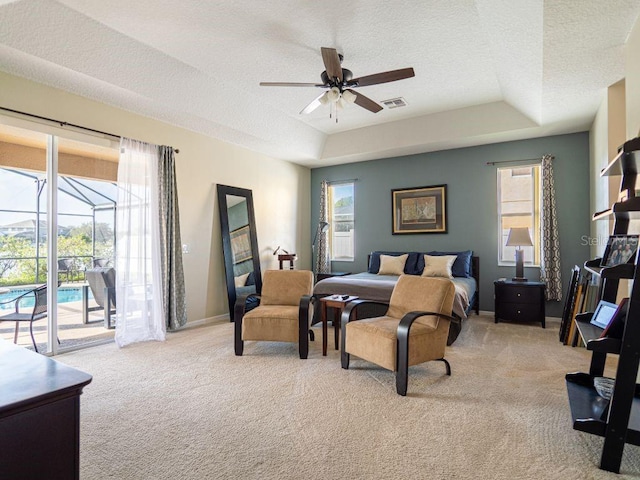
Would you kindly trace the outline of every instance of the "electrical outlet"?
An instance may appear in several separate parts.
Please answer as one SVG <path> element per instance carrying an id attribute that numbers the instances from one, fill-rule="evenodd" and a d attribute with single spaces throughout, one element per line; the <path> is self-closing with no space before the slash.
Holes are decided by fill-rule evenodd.
<path id="1" fill-rule="evenodd" d="M 189 254 L 190 252 L 190 248 L 189 244 L 183 244 L 182 247 L 182 253 L 185 254 Z"/>

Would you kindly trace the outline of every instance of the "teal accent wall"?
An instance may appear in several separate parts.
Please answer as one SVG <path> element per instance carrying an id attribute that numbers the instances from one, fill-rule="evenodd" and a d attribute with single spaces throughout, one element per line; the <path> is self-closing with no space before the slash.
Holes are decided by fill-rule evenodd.
<path id="1" fill-rule="evenodd" d="M 511 278 L 515 273 L 515 267 L 498 267 L 497 166 L 489 166 L 486 162 L 495 162 L 539 158 L 548 153 L 555 156 L 554 169 L 564 293 L 567 287 L 570 271 L 573 265 L 582 265 L 589 257 L 588 237 L 590 232 L 591 213 L 589 209 L 589 133 L 572 134 L 501 143 L 312 169 L 311 176 L 311 236 L 315 233 L 319 211 L 320 182 L 324 179 L 331 181 L 355 179 L 355 262 L 332 262 L 332 271 L 362 272 L 367 269 L 367 254 L 375 250 L 404 251 L 446 250 L 451 251 L 472 249 L 480 259 L 480 310 L 493 311 L 493 281 L 501 277 Z M 391 189 L 428 186 L 447 184 L 447 212 L 448 234 L 414 234 L 392 235 Z M 563 302 L 547 302 L 547 316 L 561 317 Z M 539 280 L 539 268 L 525 266 L 525 276 L 532 280 Z"/>

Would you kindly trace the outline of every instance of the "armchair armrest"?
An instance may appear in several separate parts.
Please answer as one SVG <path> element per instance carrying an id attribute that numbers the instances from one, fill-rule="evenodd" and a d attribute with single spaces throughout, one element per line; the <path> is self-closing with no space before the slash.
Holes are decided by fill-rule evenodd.
<path id="1" fill-rule="evenodd" d="M 234 305 L 234 321 L 237 321 L 239 317 L 240 319 L 244 316 L 247 300 L 251 298 L 254 298 L 260 301 L 262 295 L 255 293 L 246 293 L 238 296 Z"/>
<path id="2" fill-rule="evenodd" d="M 299 323 L 299 330 L 298 328 L 299 337 L 298 341 L 299 347 L 300 358 L 305 360 L 308 356 L 309 340 L 309 330 L 310 326 L 309 309 L 312 302 L 314 301 L 312 295 L 303 295 L 300 300 L 298 317 Z"/>
<path id="3" fill-rule="evenodd" d="M 409 336 L 410 328 L 417 319 L 424 316 L 436 316 L 447 319 L 453 322 L 461 321 L 452 316 L 437 312 L 417 311 L 413 311 L 404 315 L 397 328 L 397 357 L 396 388 L 399 395 L 406 396 L 409 359 Z M 448 362 L 443 358 L 439 360 L 444 361 L 449 376 L 451 371 Z"/>
<path id="4" fill-rule="evenodd" d="M 399 341 L 402 337 L 407 338 L 411 327 L 414 322 L 419 318 L 425 316 L 436 316 L 450 320 L 452 322 L 460 322 L 460 320 L 452 316 L 437 312 L 417 311 L 409 312 L 403 316 L 398 326 L 397 332 Z"/>

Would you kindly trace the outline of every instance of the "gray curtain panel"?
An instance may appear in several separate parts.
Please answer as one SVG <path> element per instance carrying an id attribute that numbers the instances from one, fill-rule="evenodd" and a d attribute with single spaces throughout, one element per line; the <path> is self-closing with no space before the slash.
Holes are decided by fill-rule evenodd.
<path id="1" fill-rule="evenodd" d="M 546 282 L 546 299 L 558 301 L 562 300 L 562 290 L 560 260 L 560 247 L 558 231 L 554 183 L 553 174 L 553 163 L 554 157 L 551 155 L 544 155 L 542 159 L 542 166 L 541 168 L 542 178 L 542 260 L 540 273 L 541 281 Z"/>
<path id="2" fill-rule="evenodd" d="M 316 266 L 316 273 L 330 273 L 331 269 L 328 247 L 328 231 L 324 232 L 320 232 L 318 241 L 316 247 L 317 247 Z M 318 223 L 323 222 L 328 222 L 328 211 L 327 206 L 328 182 L 324 179 L 321 183 L 320 204 L 319 218 Z"/>
<path id="3" fill-rule="evenodd" d="M 161 236 L 161 259 L 163 299 L 166 318 L 166 325 L 168 330 L 176 330 L 186 324 L 187 318 L 186 301 L 179 219 L 178 197 L 175 170 L 175 156 L 173 148 L 168 146 L 159 146 L 159 165 L 158 169 L 159 185 L 159 207 Z"/>

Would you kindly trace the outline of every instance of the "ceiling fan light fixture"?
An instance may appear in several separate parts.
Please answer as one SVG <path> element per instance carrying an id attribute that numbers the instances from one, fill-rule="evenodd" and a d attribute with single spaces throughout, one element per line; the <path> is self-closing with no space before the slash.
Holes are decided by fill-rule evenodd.
<path id="1" fill-rule="evenodd" d="M 357 97 L 355 94 L 348 90 L 344 90 L 346 91 L 342 92 L 342 96 L 341 98 L 347 102 L 352 103 L 354 103 Z"/>
<path id="2" fill-rule="evenodd" d="M 329 101 L 328 94 L 329 93 L 328 91 L 326 92 L 318 98 L 318 101 L 323 105 L 325 105 L 330 102 Z"/>
<path id="3" fill-rule="evenodd" d="M 328 101 L 332 102 L 336 102 L 339 100 L 341 93 L 339 88 L 337 87 L 332 87 L 331 89 L 327 91 L 327 97 Z"/>

